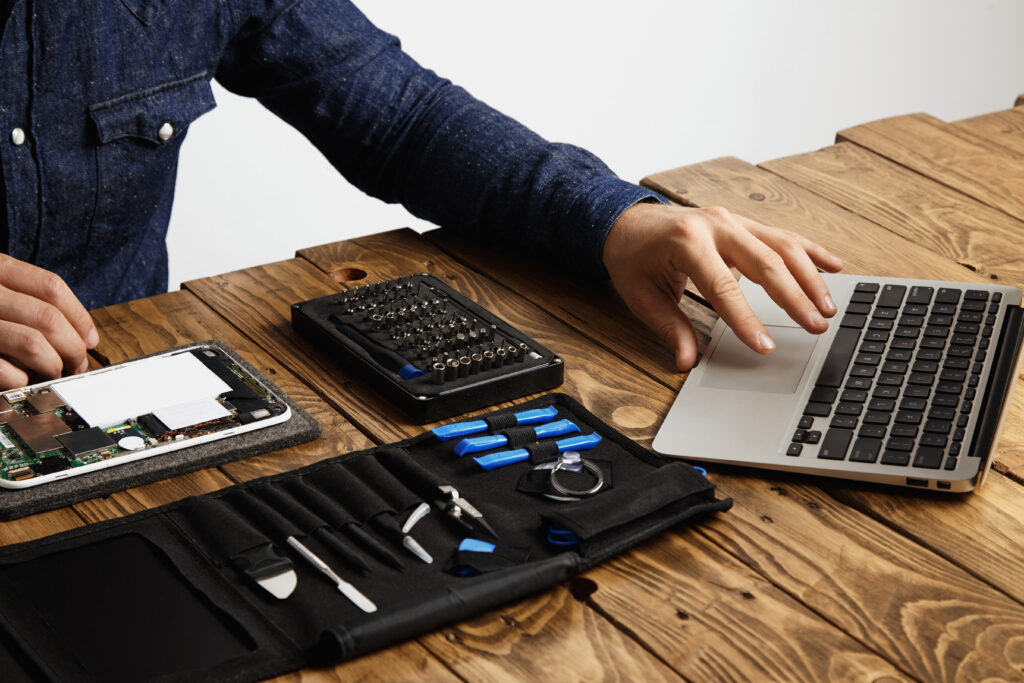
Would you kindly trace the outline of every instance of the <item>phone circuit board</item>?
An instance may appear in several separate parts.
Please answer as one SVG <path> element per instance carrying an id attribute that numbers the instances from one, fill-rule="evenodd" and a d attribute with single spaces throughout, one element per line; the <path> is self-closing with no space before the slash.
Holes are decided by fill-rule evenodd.
<path id="1" fill-rule="evenodd" d="M 131 413 L 110 423 L 91 424 L 81 413 L 77 403 L 65 399 L 60 380 L 49 384 L 40 384 L 0 394 L 0 479 L 19 482 L 109 460 L 176 442 L 186 441 L 281 414 L 287 407 L 230 358 L 217 349 L 203 348 L 182 352 L 193 355 L 205 368 L 222 381 L 227 390 L 215 396 L 137 414 Z M 150 387 L 158 396 L 162 387 Z M 88 413 L 87 406 L 81 405 L 82 412 Z M 104 403 L 102 395 L 95 400 Z"/>

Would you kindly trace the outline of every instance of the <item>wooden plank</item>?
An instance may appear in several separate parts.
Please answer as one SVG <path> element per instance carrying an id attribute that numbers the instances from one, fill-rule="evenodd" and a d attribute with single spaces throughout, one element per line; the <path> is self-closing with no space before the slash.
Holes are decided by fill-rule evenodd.
<path id="1" fill-rule="evenodd" d="M 1024 223 L 958 192 L 885 159 L 857 145 L 842 143 L 814 152 L 765 162 L 762 167 L 904 237 L 922 251 L 928 250 L 1001 284 L 1024 285 L 1024 252 L 1020 248 L 1020 237 L 1024 229 Z M 951 263 L 944 271 L 957 276 L 962 272 Z"/>
<path id="2" fill-rule="evenodd" d="M 1004 147 L 1019 155 L 1024 155 L 1024 109 L 1010 109 L 954 122 L 948 125 L 951 129 L 962 135 L 975 137 Z"/>
<path id="3" fill-rule="evenodd" d="M 965 611 L 972 618 L 982 618 L 997 603 L 1009 627 L 1024 626 L 1022 607 L 973 577 L 868 517 L 852 512 L 833 502 L 832 514 L 850 516 L 849 528 L 832 529 L 820 539 L 823 563 L 803 569 L 817 573 L 817 579 L 796 584 L 787 572 L 777 574 L 764 563 L 755 564 L 755 569 L 833 623 L 860 636 L 863 626 L 858 620 L 864 619 L 884 625 L 866 645 L 917 677 L 951 665 L 949 652 L 930 642 L 923 654 L 908 656 L 918 647 L 916 630 L 903 630 L 903 624 L 893 618 L 904 604 L 916 604 L 948 599 L 953 590 L 957 601 L 968 600 L 976 591 L 985 598 Z M 735 526 L 730 533 L 757 538 L 758 553 L 769 556 L 790 554 L 801 545 L 801 534 L 792 530 L 814 524 L 814 513 L 793 497 L 780 497 L 763 486 L 764 474 L 728 473 L 714 476 L 724 495 L 733 495 L 743 515 L 724 514 Z M 448 268 L 459 269 L 460 264 L 445 265 L 444 255 L 434 251 L 419 238 L 405 231 L 357 239 L 361 246 L 374 248 L 393 261 L 411 257 L 421 264 L 428 262 L 438 275 L 448 277 Z M 854 563 L 838 562 L 847 544 L 860 542 L 861 534 L 879 539 L 878 556 L 883 578 L 894 590 L 879 603 L 873 602 L 863 576 L 871 575 L 873 564 L 869 550 Z M 906 557 L 925 566 L 937 565 L 944 578 L 923 586 L 902 567 L 893 565 L 890 552 L 880 553 L 884 546 L 899 548 Z M 762 530 L 766 510 L 792 521 L 787 532 L 765 536 Z M 628 626 L 637 615 L 627 607 L 617 611 L 613 604 L 596 603 L 615 620 Z M 651 585 L 638 576 L 637 584 L 625 588 L 634 603 L 642 603 Z M 741 547 L 716 537 L 718 543 L 744 561 L 755 552 L 754 547 Z M 803 483 L 794 485 L 804 498 L 825 497 L 820 489 Z M 981 646 L 971 631 L 955 646 L 970 652 Z M 563 286 L 562 278 L 552 274 L 546 281 L 546 286 L 554 290 Z M 991 663 L 991 670 L 1005 672 L 1008 659 Z M 608 420 L 610 405 L 596 408 L 597 415 Z M 647 551 L 647 546 L 627 552 L 623 557 L 639 556 Z M 778 623 L 796 625 L 802 621 L 775 616 Z M 660 415 L 667 411 L 671 396 L 657 410 Z M 841 597 L 836 598 L 833 589 L 837 584 L 844 588 Z M 595 350 L 595 360 L 605 355 Z M 961 591 L 965 581 L 971 588 Z M 719 524 L 717 517 L 707 524 Z M 743 644 L 755 650 L 759 645 Z M 516 263 L 505 266 L 514 271 Z M 645 639 L 647 647 L 656 645 Z M 654 545 L 665 541 L 660 537 Z"/>
<path id="4" fill-rule="evenodd" d="M 845 272 L 879 275 L 898 273 L 904 277 L 934 278 L 941 272 L 943 279 L 974 281 L 985 281 L 965 267 L 954 267 L 949 260 L 931 252 L 898 235 L 799 186 L 738 159 L 726 157 L 647 176 L 641 183 L 678 202 L 698 206 L 720 206 L 763 223 L 791 230 L 824 245 L 843 260 Z"/>
<path id="5" fill-rule="evenodd" d="M 574 581 L 574 591 L 600 610 L 622 620 L 622 626 L 639 636 L 645 644 L 690 680 L 826 681 L 831 680 L 907 680 L 907 676 L 761 577 L 706 538 L 695 528 L 664 536 L 665 541 L 646 545 L 643 552 L 623 555 L 592 570 Z M 642 582 L 647 590 L 638 592 L 630 587 L 633 582 Z"/>
<path id="6" fill-rule="evenodd" d="M 481 615 L 436 632 L 424 638 L 424 643 L 459 675 L 470 681 L 586 680 L 664 681 L 681 679 L 679 675 L 600 615 L 574 599 L 567 588 L 557 587 L 545 593 Z M 556 638 L 552 646 L 538 647 L 538 639 Z"/>
<path id="7" fill-rule="evenodd" d="M 54 510 L 25 517 L 17 520 L 6 522 L 0 522 L 0 545 L 6 545 L 34 540 L 82 526 L 84 522 L 82 517 L 72 508 L 61 508 Z"/>
<path id="8" fill-rule="evenodd" d="M 946 123 L 924 114 L 912 114 L 878 121 L 839 131 L 836 142 L 853 142 L 925 176 L 935 180 L 1019 219 L 1024 219 L 1024 157 L 1000 145 L 960 135 Z"/>
<path id="9" fill-rule="evenodd" d="M 673 357 L 655 333 L 645 328 L 631 313 L 607 281 L 568 281 L 564 290 L 552 291 L 543 288 L 544 273 L 553 266 L 547 262 L 519 262 L 515 279 L 505 279 L 512 274 L 499 266 L 507 257 L 499 251 L 474 244 L 447 230 L 434 230 L 423 235 L 450 256 L 494 279 L 506 287 L 518 292 L 540 307 L 559 317 L 581 335 L 607 348 L 624 360 L 676 389 L 680 387 L 686 374 L 676 371 Z M 301 250 L 296 254 L 328 273 L 343 272 L 351 265 L 361 266 L 363 262 L 349 260 L 358 256 L 347 242 L 338 242 Z M 705 346 L 716 317 L 709 309 L 685 298 L 680 306 L 696 325 L 699 347 Z"/>

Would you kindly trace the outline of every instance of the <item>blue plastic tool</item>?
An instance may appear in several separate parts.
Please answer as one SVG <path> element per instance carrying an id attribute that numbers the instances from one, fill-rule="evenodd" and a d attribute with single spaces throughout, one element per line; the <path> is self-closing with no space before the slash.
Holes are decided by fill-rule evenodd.
<path id="1" fill-rule="evenodd" d="M 455 447 L 454 452 L 460 456 L 470 453 L 480 452 L 508 445 L 508 438 L 501 434 L 467 438 L 459 442 Z M 579 432 L 580 428 L 568 418 L 556 421 L 538 425 L 534 428 L 537 440 Z"/>
<path id="2" fill-rule="evenodd" d="M 525 449 L 518 449 L 489 454 L 484 456 L 475 457 L 474 460 L 485 470 L 490 470 L 525 461 L 529 459 L 529 452 Z M 559 452 L 586 450 L 594 448 L 603 439 L 600 435 L 595 433 L 571 437 L 555 442 Z"/>
<path id="3" fill-rule="evenodd" d="M 556 524 L 552 524 L 549 528 L 547 536 L 547 540 L 549 544 L 562 547 L 578 545 L 579 541 L 577 536 L 571 530 Z"/>
<path id="4" fill-rule="evenodd" d="M 495 550 L 496 546 L 495 544 L 472 538 L 465 538 L 460 543 L 458 547 L 458 551 L 467 551 L 474 552 L 491 553 Z"/>
<path id="5" fill-rule="evenodd" d="M 487 431 L 488 427 L 486 420 L 473 420 L 448 424 L 433 428 L 432 432 L 441 440 L 445 441 Z M 545 408 L 522 411 L 513 414 L 518 425 L 538 424 L 548 422 L 557 416 L 558 411 L 556 407 L 550 406 Z"/>

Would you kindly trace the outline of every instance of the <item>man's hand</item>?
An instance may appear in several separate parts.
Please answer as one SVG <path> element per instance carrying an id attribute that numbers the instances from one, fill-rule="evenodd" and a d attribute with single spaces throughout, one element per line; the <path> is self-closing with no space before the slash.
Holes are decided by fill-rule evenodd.
<path id="1" fill-rule="evenodd" d="M 822 333 L 829 327 L 824 317 L 832 317 L 837 309 L 816 266 L 833 273 L 841 269 L 842 262 L 819 245 L 791 232 L 766 226 L 719 208 L 692 208 L 655 204 L 637 204 L 623 212 L 608 234 L 603 250 L 603 259 L 615 288 L 634 314 L 661 337 L 675 355 L 677 367 L 684 372 L 694 366 L 697 350 L 694 328 L 678 306 L 689 278 L 746 345 L 764 355 L 776 349 L 773 340 L 749 307 L 729 267 L 734 267 L 765 290 L 792 318 L 811 333 Z"/>
<path id="2" fill-rule="evenodd" d="M 30 373 L 33 381 L 59 378 L 62 374 L 82 373 L 88 366 L 87 350 L 95 347 L 99 339 L 91 317 L 72 291 L 58 275 L 0 253 L 0 390 L 29 385 Z"/>

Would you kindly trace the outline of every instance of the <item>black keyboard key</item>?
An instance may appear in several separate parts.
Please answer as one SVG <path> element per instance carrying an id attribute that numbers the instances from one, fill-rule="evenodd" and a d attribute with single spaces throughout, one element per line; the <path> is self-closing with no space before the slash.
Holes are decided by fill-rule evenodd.
<path id="1" fill-rule="evenodd" d="M 909 362 L 912 357 L 912 350 L 906 349 L 893 349 L 888 352 L 886 356 L 886 360 L 891 361 Z"/>
<path id="2" fill-rule="evenodd" d="M 975 399 L 976 389 L 972 388 L 969 388 L 963 391 L 963 397 L 965 401 L 971 400 L 972 401 Z"/>
<path id="3" fill-rule="evenodd" d="M 888 425 L 890 419 L 890 415 L 889 413 L 874 411 L 869 411 L 864 414 L 863 421 L 866 424 L 881 425 Z"/>
<path id="4" fill-rule="evenodd" d="M 869 304 L 873 303 L 875 298 L 874 294 L 869 293 L 865 292 L 856 292 L 851 296 L 850 303 L 853 304 L 860 303 L 865 304 Z"/>
<path id="5" fill-rule="evenodd" d="M 890 346 L 891 349 L 914 350 L 917 345 L 914 339 L 895 338 Z"/>
<path id="6" fill-rule="evenodd" d="M 988 292 L 981 290 L 967 290 L 964 294 L 964 300 L 984 301 L 988 301 Z"/>
<path id="7" fill-rule="evenodd" d="M 838 393 L 836 388 L 817 386 L 813 388 L 809 398 L 809 401 L 829 404 L 834 403 Z"/>
<path id="8" fill-rule="evenodd" d="M 878 385 L 883 386 L 888 386 L 897 387 L 902 386 L 904 382 L 903 375 L 891 373 L 883 373 L 878 380 Z"/>
<path id="9" fill-rule="evenodd" d="M 914 439 L 893 437 L 895 438 L 890 438 L 886 444 L 886 449 L 896 451 L 903 451 L 908 452 L 913 450 L 915 444 Z"/>
<path id="10" fill-rule="evenodd" d="M 874 330 L 892 330 L 894 326 L 894 321 L 881 318 L 873 318 L 868 325 L 868 328 Z"/>
<path id="11" fill-rule="evenodd" d="M 954 328 L 954 332 L 957 334 L 962 334 L 977 335 L 980 329 L 979 323 L 959 322 Z M 881 322 L 889 322 L 887 321 L 878 321 Z"/>
<path id="12" fill-rule="evenodd" d="M 966 357 L 958 357 L 952 356 L 945 359 L 943 363 L 943 367 L 946 368 L 960 370 L 967 370 L 970 366 L 970 360 Z"/>
<path id="13" fill-rule="evenodd" d="M 931 393 L 931 389 L 929 386 L 915 385 L 905 387 L 904 392 L 904 396 L 916 398 L 928 398 Z"/>
<path id="14" fill-rule="evenodd" d="M 944 465 L 944 469 L 948 471 L 955 470 L 957 465 L 957 458 L 952 456 L 947 458 Z"/>
<path id="15" fill-rule="evenodd" d="M 883 342 L 888 341 L 890 334 L 889 332 L 881 330 L 868 330 L 865 335 L 865 339 L 871 341 L 876 341 Z"/>
<path id="16" fill-rule="evenodd" d="M 866 389 L 871 388 L 872 380 L 868 378 L 856 377 L 850 377 L 845 386 L 851 389 Z"/>
<path id="17" fill-rule="evenodd" d="M 943 450 L 939 448 L 929 447 L 919 447 L 916 453 L 913 464 L 916 467 L 933 469 L 937 469 L 941 466 L 943 459 Z"/>
<path id="18" fill-rule="evenodd" d="M 862 343 L 859 350 L 861 353 L 880 354 L 884 352 L 886 348 L 886 344 L 879 342 L 873 342 L 867 341 Z"/>
<path id="19" fill-rule="evenodd" d="M 990 338 L 993 332 L 992 326 L 987 325 L 982 328 L 982 337 L 986 339 Z"/>
<path id="20" fill-rule="evenodd" d="M 987 308 L 985 302 L 975 301 L 965 301 L 962 306 L 961 310 L 982 312 Z"/>
<path id="21" fill-rule="evenodd" d="M 862 404 L 856 403 L 841 403 L 836 406 L 835 413 L 837 415 L 859 416 L 862 411 Z"/>
<path id="22" fill-rule="evenodd" d="M 821 432 L 816 430 L 806 431 L 805 442 L 809 444 L 816 444 L 820 441 L 821 437 Z"/>
<path id="23" fill-rule="evenodd" d="M 799 419 L 798 425 L 798 429 L 810 429 L 813 425 L 813 417 L 809 416 L 804 416 Z"/>
<path id="24" fill-rule="evenodd" d="M 853 436 L 852 431 L 843 429 L 829 429 L 824 438 L 819 449 L 818 458 L 837 460 L 844 460 L 851 441 Z"/>
<path id="25" fill-rule="evenodd" d="M 929 420 L 939 420 L 952 421 L 956 414 L 955 407 L 939 406 L 933 404 L 933 405 L 928 414 Z"/>
<path id="26" fill-rule="evenodd" d="M 871 312 L 871 305 L 864 303 L 851 303 L 848 304 L 845 312 L 849 314 L 866 315 Z"/>
<path id="27" fill-rule="evenodd" d="M 902 303 L 907 290 L 906 286 L 900 285 L 885 285 L 882 289 L 877 302 L 877 307 L 890 308 L 898 308 Z"/>
<path id="28" fill-rule="evenodd" d="M 987 337 L 982 339 L 981 339 L 978 344 L 978 348 L 983 350 L 988 349 L 989 345 L 989 338 Z"/>
<path id="29" fill-rule="evenodd" d="M 895 320 L 899 313 L 897 309 L 883 308 L 877 308 L 872 314 L 872 318 L 891 320 Z"/>
<path id="30" fill-rule="evenodd" d="M 939 382 L 936 388 L 936 393 L 941 393 L 959 395 L 963 389 L 963 385 L 961 383 L 951 382 Z"/>
<path id="31" fill-rule="evenodd" d="M 955 442 L 950 445 L 949 451 L 949 455 L 955 457 L 959 455 L 961 449 L 961 445 L 959 442 Z"/>
<path id="32" fill-rule="evenodd" d="M 895 400 L 891 399 L 872 399 L 868 404 L 868 409 L 873 411 L 892 412 L 895 408 Z"/>
<path id="33" fill-rule="evenodd" d="M 927 314 L 929 310 L 927 306 L 923 305 L 918 305 L 906 304 L 903 309 L 903 313 L 906 315 L 919 316 L 923 316 Z"/>
<path id="34" fill-rule="evenodd" d="M 881 447 L 881 439 L 869 438 L 857 438 L 854 444 L 849 458 L 851 461 L 872 463 L 876 461 Z"/>
<path id="35" fill-rule="evenodd" d="M 884 426 L 872 425 L 862 425 L 858 432 L 859 437 L 883 439 L 886 433 L 886 429 Z"/>
<path id="36" fill-rule="evenodd" d="M 862 353 L 858 353 L 854 360 L 855 364 L 868 365 L 877 366 L 881 361 L 881 356 L 878 354 Z"/>
<path id="37" fill-rule="evenodd" d="M 973 348 L 970 346 L 963 346 L 953 345 L 948 349 L 947 356 L 957 357 L 970 358 L 973 352 Z"/>
<path id="38" fill-rule="evenodd" d="M 850 372 L 851 377 L 873 378 L 876 373 L 876 368 L 872 366 L 860 365 L 854 365 Z"/>
<path id="39" fill-rule="evenodd" d="M 952 344 L 958 345 L 973 346 L 977 343 L 977 339 L 976 335 L 958 334 L 954 334 L 952 338 Z"/>
<path id="40" fill-rule="evenodd" d="M 921 327 L 924 323 L 924 318 L 921 316 L 911 316 L 905 315 L 900 317 L 898 323 L 900 326 L 915 327 Z M 889 309 L 879 309 L 882 310 L 891 310 Z"/>
<path id="41" fill-rule="evenodd" d="M 947 327 L 937 326 L 929 326 L 924 329 L 924 336 L 929 337 L 937 337 L 946 338 L 949 334 L 949 330 Z"/>
<path id="42" fill-rule="evenodd" d="M 904 466 L 908 464 L 911 455 L 907 452 L 893 451 L 888 450 L 884 452 L 880 462 L 886 465 Z"/>
<path id="43" fill-rule="evenodd" d="M 849 328 L 862 329 L 867 322 L 866 316 L 861 315 L 845 314 L 840 324 L 842 328 Z"/>
<path id="44" fill-rule="evenodd" d="M 958 442 L 962 441 L 965 436 L 965 430 L 961 428 L 956 428 L 953 433 L 952 438 L 954 442 Z"/>
<path id="45" fill-rule="evenodd" d="M 917 339 L 921 332 L 920 328 L 914 327 L 899 327 L 894 331 L 894 335 L 899 338 L 908 339 Z"/>
<path id="46" fill-rule="evenodd" d="M 943 304 L 939 303 L 932 307 L 931 311 L 935 314 L 950 315 L 955 314 L 957 308 L 955 304 Z"/>
<path id="47" fill-rule="evenodd" d="M 916 411 L 900 411 L 896 413 L 895 421 L 896 423 L 905 424 L 911 424 L 915 425 L 920 424 L 923 417 L 923 413 Z"/>
<path id="48" fill-rule="evenodd" d="M 806 430 L 802 429 L 796 429 L 792 437 L 791 441 L 795 443 L 804 443 L 806 436 Z"/>
<path id="49" fill-rule="evenodd" d="M 813 402 L 809 402 L 806 406 L 803 414 L 807 416 L 826 417 L 831 414 L 831 404 Z"/>
<path id="50" fill-rule="evenodd" d="M 858 330 L 849 328 L 840 328 L 836 334 L 817 379 L 816 385 L 831 387 L 840 387 L 854 353 L 860 334 Z"/>
<path id="51" fill-rule="evenodd" d="M 944 369 L 939 375 L 939 380 L 942 382 L 954 382 L 961 383 L 966 380 L 967 376 L 966 372 L 962 370 L 950 369 Z"/>
<path id="52" fill-rule="evenodd" d="M 933 374 L 938 371 L 938 363 L 934 361 L 925 361 L 919 360 L 914 363 L 912 370 L 919 373 Z"/>
<path id="53" fill-rule="evenodd" d="M 937 293 L 934 301 L 938 304 L 955 304 L 959 302 L 961 294 L 960 290 L 949 288 L 940 288 Z"/>
<path id="54" fill-rule="evenodd" d="M 992 295 L 992 302 L 996 303 L 1000 302 L 1002 297 L 1002 293 L 1000 292 L 994 292 Z"/>
<path id="55" fill-rule="evenodd" d="M 978 323 L 982 322 L 984 315 L 982 312 L 976 311 L 962 311 L 957 317 L 957 322 L 974 323 Z"/>
<path id="56" fill-rule="evenodd" d="M 919 286 L 912 286 L 906 300 L 908 304 L 930 304 L 934 291 L 933 287 Z"/>
<path id="57" fill-rule="evenodd" d="M 886 361 L 882 366 L 881 371 L 887 373 L 892 373 L 905 374 L 908 369 L 908 363 L 896 361 Z"/>
<path id="58" fill-rule="evenodd" d="M 922 349 L 917 352 L 916 358 L 917 360 L 928 361 L 939 361 L 942 357 L 942 351 L 935 349 Z"/>
<path id="59" fill-rule="evenodd" d="M 945 315 L 933 314 L 928 319 L 928 326 L 949 327 L 953 324 L 953 319 L 951 315 Z"/>
<path id="60" fill-rule="evenodd" d="M 947 436 L 939 434 L 925 433 L 927 434 L 923 434 L 919 442 L 921 446 L 934 447 L 944 449 L 947 443 Z"/>
<path id="61" fill-rule="evenodd" d="M 941 349 L 945 347 L 947 341 L 945 337 L 925 337 L 920 344 L 922 348 Z"/>
<path id="62" fill-rule="evenodd" d="M 926 373 L 911 373 L 908 379 L 908 383 L 916 385 L 931 386 L 935 379 L 934 375 Z"/>
<path id="63" fill-rule="evenodd" d="M 935 407 L 955 408 L 959 401 L 959 396 L 948 394 L 937 394 L 931 403 Z"/>
<path id="64" fill-rule="evenodd" d="M 856 429 L 858 422 L 858 417 L 852 416 L 837 415 L 830 421 L 830 427 L 842 429 Z"/>
<path id="65" fill-rule="evenodd" d="M 926 419 L 923 429 L 926 432 L 936 434 L 948 434 L 952 428 L 952 424 L 951 421 Z"/>
<path id="66" fill-rule="evenodd" d="M 877 293 L 879 289 L 880 285 L 878 283 L 868 282 L 863 282 L 855 284 L 855 291 L 860 292 Z"/>
<path id="67" fill-rule="evenodd" d="M 877 386 L 872 393 L 872 397 L 877 398 L 890 399 L 894 399 L 898 397 L 900 392 L 899 387 L 887 386 Z"/>
<path id="68" fill-rule="evenodd" d="M 844 402 L 851 402 L 862 403 L 866 401 L 868 397 L 867 391 L 863 390 L 857 390 L 845 389 L 840 396 L 840 400 Z"/>
<path id="69" fill-rule="evenodd" d="M 890 429 L 890 434 L 895 437 L 901 437 L 911 439 L 916 438 L 918 431 L 918 427 L 913 425 L 895 425 Z"/>
<path id="70" fill-rule="evenodd" d="M 801 443 L 793 443 L 789 445 L 786 454 L 788 456 L 800 456 L 803 447 Z"/>
<path id="71" fill-rule="evenodd" d="M 910 411 L 924 411 L 927 405 L 927 400 L 922 398 L 917 398 L 905 397 L 900 404 L 900 409 Z"/>

